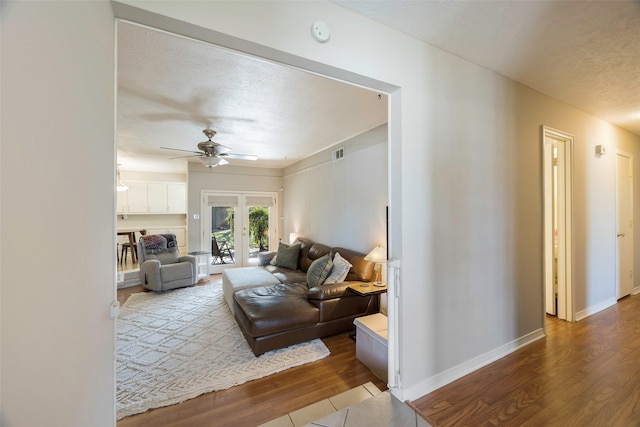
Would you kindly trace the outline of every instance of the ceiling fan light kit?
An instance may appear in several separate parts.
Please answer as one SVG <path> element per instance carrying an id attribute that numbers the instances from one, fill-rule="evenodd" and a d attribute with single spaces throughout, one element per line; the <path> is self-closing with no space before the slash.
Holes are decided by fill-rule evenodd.
<path id="1" fill-rule="evenodd" d="M 212 168 L 218 166 L 222 166 L 228 164 L 229 164 L 229 162 L 222 158 L 210 156 L 204 156 L 200 158 L 200 159 L 203 165 L 209 168 Z"/>

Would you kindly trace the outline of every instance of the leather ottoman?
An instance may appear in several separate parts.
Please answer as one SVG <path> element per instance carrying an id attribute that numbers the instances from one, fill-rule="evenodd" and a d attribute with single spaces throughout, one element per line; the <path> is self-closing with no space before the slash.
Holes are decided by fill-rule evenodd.
<path id="1" fill-rule="evenodd" d="M 269 286 L 240 290 L 234 294 L 234 313 L 237 323 L 256 356 L 271 350 L 288 346 L 292 343 L 304 342 L 317 337 L 316 325 L 319 321 L 319 309 L 308 302 L 307 295 L 308 290 L 306 284 L 280 284 Z"/>
<path id="2" fill-rule="evenodd" d="M 243 267 L 224 270 L 222 278 L 223 290 L 224 297 L 232 313 L 234 312 L 233 294 L 236 292 L 243 289 L 279 284 L 281 282 L 269 272 L 260 267 Z"/>

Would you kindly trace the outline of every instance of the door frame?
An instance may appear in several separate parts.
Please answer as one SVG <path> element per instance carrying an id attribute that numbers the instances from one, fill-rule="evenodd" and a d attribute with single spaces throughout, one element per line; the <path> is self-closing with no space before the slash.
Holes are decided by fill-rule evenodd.
<path id="1" fill-rule="evenodd" d="M 616 174 L 616 186 L 615 195 L 616 199 L 615 203 L 616 215 L 616 233 L 617 235 L 622 232 L 620 225 L 618 222 L 619 216 L 619 206 L 618 199 L 619 195 L 618 168 L 618 156 L 622 156 L 627 158 L 629 163 L 628 178 L 629 176 L 629 192 L 628 196 L 632 221 L 626 229 L 631 241 L 630 247 L 631 255 L 631 268 L 632 279 L 631 288 L 629 294 L 620 295 L 620 254 L 618 240 L 618 236 L 616 236 L 615 263 L 616 266 L 615 271 L 615 284 L 616 286 L 615 291 L 616 299 L 618 299 L 631 294 L 634 294 L 634 288 L 633 279 L 634 275 L 633 266 L 633 239 L 634 241 L 633 228 L 634 209 L 633 200 L 633 156 L 631 153 L 618 149 L 617 149 L 615 154 L 616 156 L 615 168 Z"/>
<path id="2" fill-rule="evenodd" d="M 552 147 L 553 143 L 558 143 L 557 182 L 558 222 L 557 226 L 558 234 L 558 263 L 557 318 L 572 322 L 575 320 L 573 287 L 572 238 L 572 230 L 573 152 L 573 135 L 542 125 L 542 135 L 543 209 L 543 285 L 545 313 L 549 298 L 554 298 L 549 293 L 549 281 L 553 276 L 553 246 L 554 242 L 553 229 L 553 182 Z"/>
<path id="3" fill-rule="evenodd" d="M 278 193 L 273 191 L 240 191 L 218 190 L 201 190 L 200 207 L 200 250 L 208 252 L 211 252 L 210 239 L 208 236 L 210 225 L 210 213 L 207 199 L 209 195 L 218 195 L 233 196 L 237 198 L 238 208 L 235 219 L 234 240 L 234 246 L 236 250 L 234 257 L 235 262 L 232 264 L 218 264 L 214 266 L 208 262 L 208 274 L 216 274 L 220 273 L 227 268 L 234 268 L 248 266 L 244 259 L 248 257 L 249 245 L 248 238 L 250 233 L 241 231 L 248 226 L 248 211 L 243 208 L 247 207 L 245 201 L 247 196 L 260 196 L 273 197 L 275 201 L 269 216 L 269 250 L 274 250 L 275 244 L 278 234 L 279 202 Z"/>
<path id="4" fill-rule="evenodd" d="M 402 205 L 402 136 L 403 132 L 402 123 L 402 87 L 389 80 L 379 80 L 367 75 L 331 66 L 326 63 L 308 59 L 291 53 L 276 50 L 265 45 L 238 38 L 174 18 L 160 17 L 149 10 L 136 8 L 116 2 L 112 4 L 116 19 L 123 19 L 153 28 L 210 43 L 235 51 L 241 54 L 251 55 L 284 65 L 294 67 L 326 77 L 341 80 L 351 85 L 355 85 L 374 90 L 388 95 L 388 121 L 389 125 L 388 144 L 388 182 L 389 232 L 387 247 L 395 265 L 395 286 L 388 287 L 388 298 L 389 302 L 387 315 L 389 324 L 388 338 L 389 358 L 389 390 L 399 401 L 404 401 L 405 387 L 402 383 L 403 361 L 403 347 L 406 340 L 402 333 L 405 326 L 399 313 L 404 295 L 399 294 L 404 282 L 399 272 L 403 252 Z"/>

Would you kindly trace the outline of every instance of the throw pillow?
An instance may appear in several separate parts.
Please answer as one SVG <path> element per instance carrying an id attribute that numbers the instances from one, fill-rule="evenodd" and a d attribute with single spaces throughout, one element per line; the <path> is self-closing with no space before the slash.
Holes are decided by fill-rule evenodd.
<path id="1" fill-rule="evenodd" d="M 277 253 L 276 257 L 276 261 L 275 265 L 281 267 L 288 268 L 296 271 L 298 265 L 298 261 L 301 245 L 299 244 L 292 245 L 290 246 L 280 242 Z"/>
<path id="2" fill-rule="evenodd" d="M 328 276 L 332 269 L 333 263 L 329 254 L 327 254 L 313 261 L 310 266 L 307 272 L 307 284 L 309 288 L 310 288 L 322 285 Z"/>
<path id="3" fill-rule="evenodd" d="M 333 260 L 333 267 L 329 276 L 325 279 L 324 284 L 336 283 L 340 283 L 344 281 L 352 265 L 337 252 L 336 253 Z"/>

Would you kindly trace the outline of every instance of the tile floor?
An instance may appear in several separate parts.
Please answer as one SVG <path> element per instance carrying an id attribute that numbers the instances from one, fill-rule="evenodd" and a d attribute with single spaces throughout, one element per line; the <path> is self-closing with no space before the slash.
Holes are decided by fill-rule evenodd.
<path id="1" fill-rule="evenodd" d="M 262 425 L 258 427 L 359 427 L 363 426 L 374 427 L 432 427 L 415 413 L 410 407 L 394 398 L 388 391 L 382 392 L 370 382 L 325 400 L 318 402 Z"/>

